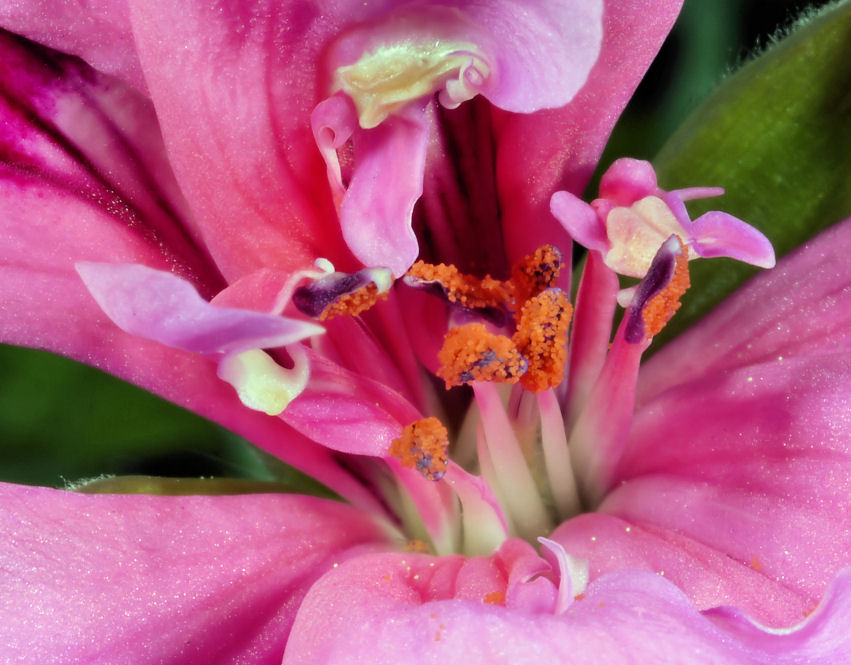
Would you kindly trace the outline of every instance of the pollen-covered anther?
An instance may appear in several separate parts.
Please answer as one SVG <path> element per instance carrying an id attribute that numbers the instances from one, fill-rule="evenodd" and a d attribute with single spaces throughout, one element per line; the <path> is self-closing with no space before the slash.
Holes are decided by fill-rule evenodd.
<path id="1" fill-rule="evenodd" d="M 345 294 L 336 301 L 329 305 L 322 311 L 318 317 L 320 321 L 331 319 L 338 316 L 356 316 L 370 308 L 378 302 L 387 298 L 388 296 L 387 292 L 381 294 L 375 283 L 370 283 L 351 293 Z"/>
<path id="2" fill-rule="evenodd" d="M 295 289 L 291 301 L 300 312 L 323 321 L 339 316 L 356 316 L 375 305 L 379 301 L 385 299 L 393 281 L 391 272 L 385 268 L 366 268 L 352 274 L 332 272 L 308 284 Z"/>
<path id="3" fill-rule="evenodd" d="M 504 592 L 498 591 L 486 593 L 483 599 L 482 603 L 500 606 L 504 606 L 506 598 Z"/>
<path id="4" fill-rule="evenodd" d="M 509 338 L 489 332 L 483 324 L 473 323 L 451 329 L 445 336 L 443 345 L 437 356 L 441 366 L 437 373 L 445 382 L 447 388 L 476 381 L 492 381 L 504 383 L 515 383 L 528 370 L 528 363 Z"/>
<path id="5" fill-rule="evenodd" d="M 436 417 L 430 417 L 413 422 L 405 427 L 400 437 L 393 440 L 388 452 L 404 466 L 418 470 L 422 475 L 431 480 L 438 481 L 444 476 L 448 468 L 449 461 L 448 454 L 448 434 L 446 429 Z"/>
<path id="6" fill-rule="evenodd" d="M 550 288 L 528 300 L 522 307 L 516 332 L 512 340 L 517 349 L 528 361 L 528 370 L 520 379 L 521 385 L 529 391 L 537 393 L 558 385 L 563 378 L 567 359 L 567 336 L 573 310 L 566 293 L 557 288 Z"/>
<path id="7" fill-rule="evenodd" d="M 690 280 L 688 266 L 688 249 L 683 245 L 681 253 L 676 255 L 674 273 L 670 283 L 659 293 L 650 300 L 642 312 L 645 328 L 645 336 L 650 337 L 657 335 L 681 306 L 680 299 L 690 285 Z"/>
<path id="8" fill-rule="evenodd" d="M 510 285 L 489 276 L 479 278 L 462 273 L 454 265 L 439 264 L 435 265 L 417 261 L 408 271 L 406 281 L 411 285 L 437 284 L 450 302 L 468 309 L 481 309 L 491 307 L 501 307 L 508 303 L 511 297 Z"/>
<path id="9" fill-rule="evenodd" d="M 518 311 L 522 308 L 526 301 L 551 287 L 555 286 L 561 270 L 563 259 L 561 251 L 553 245 L 545 245 L 540 247 L 532 253 L 523 257 L 513 266 L 511 281 L 514 287 L 515 307 Z"/>

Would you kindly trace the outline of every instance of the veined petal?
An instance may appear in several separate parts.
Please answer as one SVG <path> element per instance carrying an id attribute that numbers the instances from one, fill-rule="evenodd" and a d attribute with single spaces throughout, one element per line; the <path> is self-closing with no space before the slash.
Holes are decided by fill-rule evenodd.
<path id="1" fill-rule="evenodd" d="M 142 66 L 163 131 L 172 164 L 195 217 L 197 228 L 228 281 L 233 281 L 257 269 L 271 265 L 290 271 L 306 267 L 321 255 L 347 271 L 355 265 L 343 243 L 327 184 L 326 169 L 314 142 L 309 123 L 311 109 L 316 105 L 317 67 L 322 50 L 350 16 L 352 4 L 282 3 L 274 0 L 232 5 L 222 11 L 202 0 L 187 2 L 175 0 L 155 5 L 145 1 L 131 2 L 131 19 Z"/>
<path id="2" fill-rule="evenodd" d="M 284 664 L 304 662 L 340 664 L 367 662 L 376 664 L 464 662 L 473 665 L 535 665 L 543 661 L 584 664 L 592 652 L 598 662 L 615 665 L 643 662 L 679 665 L 687 653 L 707 662 L 735 665 L 790 665 L 801 662 L 841 662 L 851 654 L 851 643 L 841 617 L 851 606 L 851 593 L 847 577 L 840 578 L 823 608 L 794 630 L 775 633 L 758 628 L 741 614 L 727 610 L 700 614 L 678 588 L 658 575 L 642 571 L 621 571 L 596 581 L 559 616 L 522 607 L 501 607 L 499 591 L 485 592 L 500 584 L 499 557 L 464 564 L 455 557 L 438 558 L 397 554 L 375 554 L 350 560 L 333 570 L 314 585 L 300 608 L 284 658 Z M 336 612 L 327 612 L 332 603 Z"/>
<path id="3" fill-rule="evenodd" d="M 129 83 L 142 92 L 147 91 L 134 43 L 128 5 L 124 0 L 112 0 L 106 3 L 91 2 L 81 3 L 54 2 L 50 0 L 35 0 L 24 3 L 5 3 L 0 9 L 0 27 L 56 50 L 79 57 L 98 70 L 118 77 Z"/>
<path id="4" fill-rule="evenodd" d="M 363 513 L 341 503 L 292 495 L 167 497 L 139 495 L 87 495 L 40 488 L 0 485 L 0 569 L 4 570 L 0 609 L 0 639 L 6 659 L 52 664 L 106 661 L 115 665 L 214 662 L 279 664 L 297 609 L 308 588 L 326 570 L 357 553 L 387 547 L 387 540 L 381 529 Z"/>
<path id="5" fill-rule="evenodd" d="M 281 347 L 324 332 L 322 327 L 312 323 L 248 310 L 217 306 L 204 300 L 190 283 L 171 273 L 136 264 L 113 264 L 82 262 L 75 265 L 90 293 L 114 323 L 130 334 L 157 341 L 171 347 L 202 354 L 228 354 L 254 349 Z"/>

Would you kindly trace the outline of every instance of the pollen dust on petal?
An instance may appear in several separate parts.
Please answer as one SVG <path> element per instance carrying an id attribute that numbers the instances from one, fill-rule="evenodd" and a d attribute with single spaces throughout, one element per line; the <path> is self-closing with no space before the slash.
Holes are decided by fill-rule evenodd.
<path id="1" fill-rule="evenodd" d="M 674 274 L 666 288 L 660 292 L 649 301 L 642 312 L 645 328 L 645 337 L 652 337 L 660 332 L 681 306 L 680 299 L 690 285 L 688 266 L 688 249 L 683 245 L 683 253 L 676 255 Z"/>
<path id="2" fill-rule="evenodd" d="M 494 591 L 486 594 L 483 599 L 482 603 L 500 606 L 505 606 L 505 593 L 501 591 Z"/>
<path id="3" fill-rule="evenodd" d="M 447 388 L 475 381 L 492 381 L 506 383 L 515 383 L 526 370 L 528 363 L 508 337 L 489 332 L 483 324 L 473 323 L 451 329 L 445 336 L 443 345 L 438 355 L 440 366 L 437 375 L 445 381 Z"/>
<path id="4" fill-rule="evenodd" d="M 521 309 L 517 330 L 512 339 L 515 346 L 528 361 L 528 370 L 520 379 L 521 385 L 531 392 L 538 393 L 558 385 L 562 380 L 567 360 L 567 335 L 572 313 L 572 308 L 567 296 L 561 289 L 549 288 L 528 300 Z"/>
<path id="5" fill-rule="evenodd" d="M 412 539 L 407 541 L 402 551 L 408 552 L 417 553 L 427 553 L 431 551 L 427 543 L 419 539 Z"/>
<path id="6" fill-rule="evenodd" d="M 375 283 L 370 282 L 364 286 L 350 293 L 345 294 L 340 297 L 334 302 L 329 305 L 320 313 L 319 320 L 323 321 L 339 316 L 355 316 L 375 305 L 378 301 L 386 299 L 388 295 L 387 292 L 379 293 L 379 289 Z"/>
<path id="7" fill-rule="evenodd" d="M 545 290 L 555 285 L 562 267 L 562 254 L 557 248 L 551 245 L 545 245 L 540 247 L 532 253 L 523 257 L 513 266 L 511 281 L 514 287 L 515 309 L 520 311 L 527 301 Z"/>
<path id="8" fill-rule="evenodd" d="M 419 260 L 408 271 L 409 276 L 422 281 L 439 283 L 443 289 L 449 301 L 469 309 L 476 309 L 502 306 L 509 302 L 511 295 L 510 285 L 489 276 L 479 278 L 461 273 L 455 266 L 443 264 L 432 265 Z"/>
<path id="9" fill-rule="evenodd" d="M 417 420 L 405 427 L 400 437 L 393 440 L 389 449 L 389 454 L 400 461 L 403 466 L 416 469 L 426 478 L 436 481 L 441 479 L 445 474 L 449 466 L 448 449 L 448 432 L 436 417 L 429 417 L 424 419 Z"/>

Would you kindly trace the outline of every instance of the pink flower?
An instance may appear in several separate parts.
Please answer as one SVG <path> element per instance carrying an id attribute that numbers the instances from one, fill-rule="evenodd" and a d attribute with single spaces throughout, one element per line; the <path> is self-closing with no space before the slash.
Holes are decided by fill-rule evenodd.
<path id="1" fill-rule="evenodd" d="M 674 19 L 679 3 L 565 1 L 558 3 L 300 3 L 255 3 L 245 7 L 117 5 L 104 12 L 17 5 L 0 14 L 7 28 L 84 59 L 97 69 L 7 33 L 0 34 L 1 134 L 2 340 L 54 350 L 94 364 L 222 423 L 330 486 L 352 505 L 301 496 L 186 497 L 94 495 L 2 486 L 3 656 L 40 662 L 491 662 L 586 661 L 590 652 L 602 662 L 843 662 L 850 655 L 844 620 L 848 610 L 847 438 L 841 382 L 846 375 L 848 223 L 838 226 L 753 283 L 638 371 L 640 356 L 681 295 L 689 247 L 706 248 L 704 237 L 674 210 L 686 237 L 662 235 L 609 350 L 617 279 L 593 251 L 576 300 L 567 381 L 562 380 L 569 307 L 557 269 L 570 240 L 546 212 L 555 189 L 581 190 L 613 122 Z M 470 390 L 439 391 L 424 378 L 426 368 L 450 384 L 474 383 L 469 418 L 454 417 Z M 424 263 L 411 267 L 417 257 L 479 275 L 489 270 L 503 279 L 486 281 Z M 334 309 L 349 313 L 383 295 L 387 299 L 355 316 L 312 321 Z M 488 378 L 514 384 L 507 406 L 498 387 Z M 433 410 L 453 425 L 451 452 L 446 433 Z"/>

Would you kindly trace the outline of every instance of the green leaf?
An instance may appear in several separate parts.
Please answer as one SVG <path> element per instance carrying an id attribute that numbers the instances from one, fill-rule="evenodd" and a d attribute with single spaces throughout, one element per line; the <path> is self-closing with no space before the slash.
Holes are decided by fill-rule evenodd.
<path id="1" fill-rule="evenodd" d="M 851 214 L 851 62 L 848 47 L 851 42 L 851 2 L 843 2 L 803 21 L 793 33 L 727 79 L 683 124 L 653 161 L 663 189 L 697 186 L 722 186 L 727 190 L 725 196 L 688 205 L 693 218 L 708 210 L 720 209 L 740 217 L 765 232 L 780 257 L 830 225 Z M 692 288 L 685 297 L 682 308 L 658 338 L 661 343 L 691 325 L 758 270 L 726 259 L 691 262 Z"/>
<path id="2" fill-rule="evenodd" d="M 238 478 L 173 478 L 149 476 L 121 476 L 99 478 L 72 486 L 73 491 L 88 494 L 142 494 L 180 496 L 201 495 L 230 495 L 260 493 L 283 493 L 292 492 L 294 488 L 282 483 Z M 315 493 L 318 496 L 334 497 L 333 493 L 327 491 Z"/>

